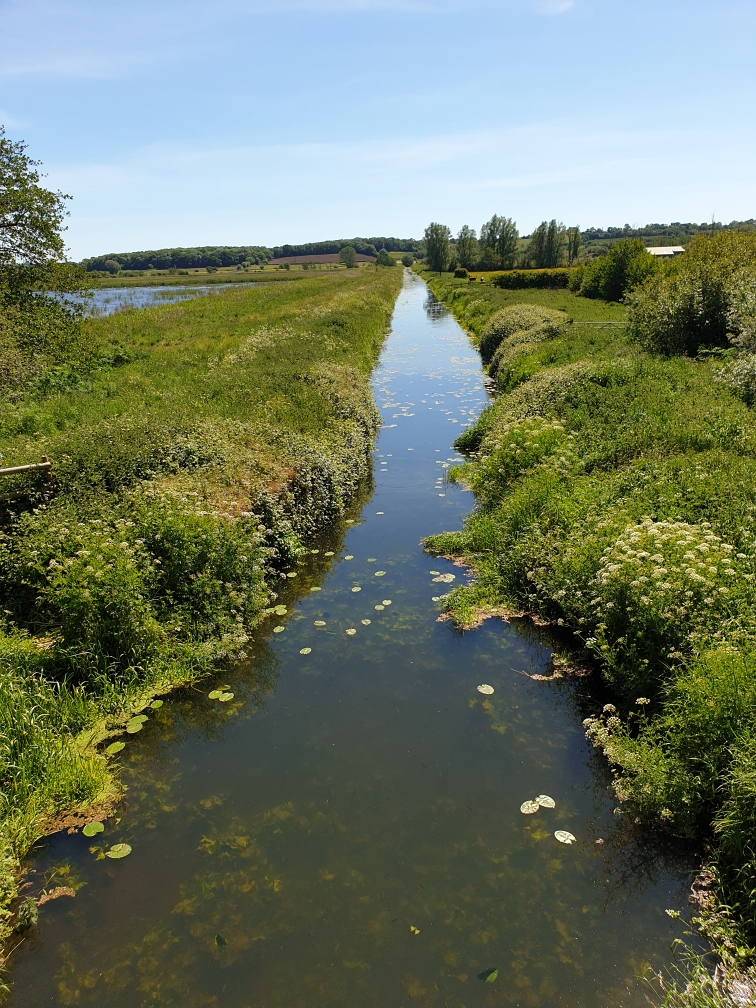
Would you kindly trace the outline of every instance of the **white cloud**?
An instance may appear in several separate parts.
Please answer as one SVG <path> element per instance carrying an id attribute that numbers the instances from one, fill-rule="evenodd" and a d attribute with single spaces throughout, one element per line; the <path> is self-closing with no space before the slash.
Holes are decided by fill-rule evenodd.
<path id="1" fill-rule="evenodd" d="M 575 0 L 543 0 L 537 4 L 537 8 L 543 13 L 551 16 L 555 16 L 564 13 L 574 7 Z"/>

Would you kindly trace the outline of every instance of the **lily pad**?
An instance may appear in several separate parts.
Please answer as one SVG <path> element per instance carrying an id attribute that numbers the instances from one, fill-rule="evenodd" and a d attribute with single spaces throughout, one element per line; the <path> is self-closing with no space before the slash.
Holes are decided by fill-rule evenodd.
<path id="1" fill-rule="evenodd" d="M 310 588 L 310 592 L 318 592 L 322 590 L 320 586 L 314 586 Z"/>
<path id="2" fill-rule="evenodd" d="M 436 597 L 432 597 L 432 601 L 437 602 L 441 600 L 441 597 L 435 596 Z"/>
<path id="3" fill-rule="evenodd" d="M 283 605 L 278 605 L 272 608 L 272 612 L 278 615 L 285 615 L 288 611 L 287 607 Z"/>
<path id="4" fill-rule="evenodd" d="M 533 814 L 539 811 L 540 807 L 538 801 L 528 800 L 523 802 L 520 808 L 521 813 L 529 815 L 529 814 Z"/>
<path id="5" fill-rule="evenodd" d="M 477 687 L 477 691 L 481 693 L 487 695 L 492 695 L 495 691 L 493 687 L 487 684 L 482 684 Z"/>
<path id="6" fill-rule="evenodd" d="M 367 558 L 367 562 L 376 562 L 377 560 L 377 558 Z"/>
<path id="7" fill-rule="evenodd" d="M 134 717 L 130 718 L 130 722 L 139 722 L 143 723 L 149 720 L 147 716 L 143 714 L 132 716 Z"/>
<path id="8" fill-rule="evenodd" d="M 287 578 L 294 578 L 298 576 L 298 572 L 289 572 L 286 574 Z"/>
<path id="9" fill-rule="evenodd" d="M 362 588 L 358 587 L 353 587 L 351 590 L 353 593 L 360 592 Z"/>
<path id="10" fill-rule="evenodd" d="M 445 573 L 433 578 L 433 582 L 451 583 L 456 579 L 456 575 L 449 573 Z"/>
<path id="11" fill-rule="evenodd" d="M 227 942 L 224 937 L 220 934 L 216 934 L 214 937 L 214 944 L 218 947 L 223 947 L 227 945 Z"/>
<path id="12" fill-rule="evenodd" d="M 334 555 L 334 551 L 327 551 L 323 554 L 326 556 L 332 556 Z"/>
<path id="13" fill-rule="evenodd" d="M 131 846 L 125 842 L 113 845 L 109 851 L 105 852 L 105 856 L 114 859 L 120 859 L 130 854 L 132 850 Z"/>
<path id="14" fill-rule="evenodd" d="M 369 625 L 371 624 L 371 620 L 369 619 L 364 619 L 361 621 L 362 625 Z"/>
<path id="15" fill-rule="evenodd" d="M 385 609 L 385 606 L 379 604 L 374 607 L 376 611 L 381 611 Z"/>
<path id="16" fill-rule="evenodd" d="M 553 834 L 559 842 L 566 844 L 573 844 L 576 840 L 575 836 L 569 832 L 564 830 L 558 830 Z"/>
<path id="17" fill-rule="evenodd" d="M 385 606 L 388 606 L 392 604 L 392 601 L 390 600 L 384 600 L 386 599 L 382 600 L 382 604 Z"/>
<path id="18" fill-rule="evenodd" d="M 284 632 L 285 628 L 286 627 L 280 626 L 278 626 L 273 628 L 273 632 L 275 633 L 279 633 Z"/>
<path id="19" fill-rule="evenodd" d="M 158 699 L 153 701 L 149 706 L 153 709 L 158 709 L 163 706 L 164 702 L 164 701 Z"/>
<path id="20" fill-rule="evenodd" d="M 217 699 L 221 696 L 224 691 L 219 689 L 215 689 L 208 694 L 209 699 L 213 700 Z"/>
<path id="21" fill-rule="evenodd" d="M 311 653 L 312 649 L 310 647 L 301 648 L 299 654 L 303 655 L 307 655 Z"/>
<path id="22" fill-rule="evenodd" d="M 441 572 L 433 570 L 429 572 L 432 576 L 433 575 L 437 576 L 441 574 Z"/>
<path id="23" fill-rule="evenodd" d="M 312 554 L 318 554 L 320 551 L 317 549 L 311 549 L 310 552 Z"/>
<path id="24" fill-rule="evenodd" d="M 218 702 L 227 702 L 234 698 L 234 692 L 223 692 L 218 698 Z"/>
<path id="25" fill-rule="evenodd" d="M 143 726 L 143 722 L 129 722 L 126 726 L 126 732 L 130 734 L 136 733 L 142 730 Z"/>
<path id="26" fill-rule="evenodd" d="M 82 831 L 85 836 L 92 837 L 104 831 L 104 826 L 102 822 L 94 821 L 86 824 Z"/>
<path id="27" fill-rule="evenodd" d="M 355 635 L 357 631 L 353 628 L 351 628 L 346 630 L 346 634 L 349 635 Z"/>
<path id="28" fill-rule="evenodd" d="M 318 621 L 314 621 L 314 625 L 317 626 L 326 626 L 326 621 L 320 620 L 316 620 Z"/>
<path id="29" fill-rule="evenodd" d="M 498 968 L 489 968 L 476 975 L 478 979 L 491 984 L 493 982 L 498 978 Z"/>
<path id="30" fill-rule="evenodd" d="M 374 575 L 374 576 L 379 577 L 385 576 L 386 572 L 384 571 L 376 571 Z"/>
<path id="31" fill-rule="evenodd" d="M 105 753 L 109 755 L 114 755 L 119 752 L 125 748 L 125 743 L 119 741 L 111 744 L 105 749 Z"/>
<path id="32" fill-rule="evenodd" d="M 554 799 L 547 795 L 538 795 L 535 800 L 541 807 L 548 808 L 554 808 L 556 803 Z"/>

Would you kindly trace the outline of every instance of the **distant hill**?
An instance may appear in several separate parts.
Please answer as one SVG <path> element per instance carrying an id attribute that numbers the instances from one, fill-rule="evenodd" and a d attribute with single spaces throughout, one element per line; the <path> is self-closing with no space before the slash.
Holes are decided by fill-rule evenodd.
<path id="1" fill-rule="evenodd" d="M 388 237 L 373 237 L 334 240 L 296 245 L 287 244 L 271 248 L 259 246 L 211 246 L 110 253 L 82 260 L 82 264 L 89 271 L 115 272 L 117 267 L 123 270 L 178 269 L 231 266 L 243 264 L 257 265 L 274 258 L 288 257 L 294 255 L 338 253 L 344 246 L 352 246 L 358 254 L 375 256 L 382 247 L 391 252 L 418 251 L 421 243 L 413 239 L 400 239 Z"/>
<path id="2" fill-rule="evenodd" d="M 614 242 L 628 237 L 639 238 L 648 246 L 683 245 L 698 233 L 727 230 L 756 231 L 756 219 L 742 221 L 733 221 L 728 224 L 719 222 L 689 223 L 673 222 L 669 224 L 649 224 L 638 227 L 631 227 L 628 223 L 622 227 L 609 227 L 604 229 L 592 227 L 580 232 L 583 242 L 589 251 L 598 252 L 609 247 Z"/>

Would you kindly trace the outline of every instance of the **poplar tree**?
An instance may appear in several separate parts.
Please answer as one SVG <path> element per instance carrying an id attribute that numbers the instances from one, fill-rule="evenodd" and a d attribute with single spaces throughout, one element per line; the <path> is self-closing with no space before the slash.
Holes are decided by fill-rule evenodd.
<path id="1" fill-rule="evenodd" d="M 446 226 L 432 221 L 425 230 L 424 236 L 425 244 L 425 260 L 428 267 L 431 271 L 442 272 L 447 268 L 450 256 L 450 244 L 451 230 Z"/>
<path id="2" fill-rule="evenodd" d="M 567 229 L 567 252 L 568 264 L 572 265 L 578 257 L 581 245 L 581 235 L 579 227 L 575 226 Z"/>
<path id="3" fill-rule="evenodd" d="M 479 244 L 477 240 L 475 230 L 466 225 L 459 230 L 456 245 L 456 256 L 460 265 L 467 269 L 473 269 L 478 259 L 479 251 Z"/>
<path id="4" fill-rule="evenodd" d="M 499 231 L 495 248 L 502 261 L 502 267 L 505 269 L 511 269 L 514 265 L 516 255 L 518 250 L 519 234 L 516 224 L 512 218 L 505 217 L 499 219 Z"/>

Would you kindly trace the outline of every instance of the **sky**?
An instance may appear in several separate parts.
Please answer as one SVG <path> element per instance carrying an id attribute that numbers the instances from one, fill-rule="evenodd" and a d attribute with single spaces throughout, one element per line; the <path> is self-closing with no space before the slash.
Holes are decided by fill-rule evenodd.
<path id="1" fill-rule="evenodd" d="M 551 217 L 579 227 L 756 218 L 756 59 L 756 2 L 749 0 L 346 0 L 0 0 L 0 123 L 44 165 L 47 185 L 71 195 L 67 237 L 71 258 L 145 249 L 205 245 L 276 245 L 357 236 L 421 237 L 429 221 L 477 228 L 494 213 L 515 218 L 522 234 Z"/>

